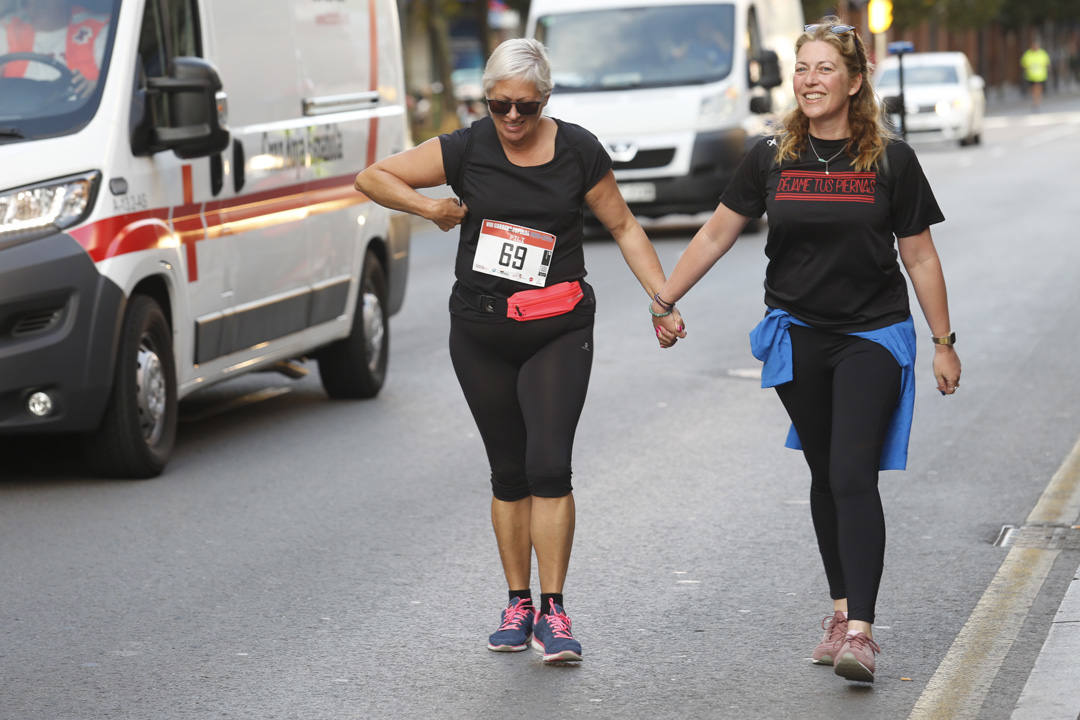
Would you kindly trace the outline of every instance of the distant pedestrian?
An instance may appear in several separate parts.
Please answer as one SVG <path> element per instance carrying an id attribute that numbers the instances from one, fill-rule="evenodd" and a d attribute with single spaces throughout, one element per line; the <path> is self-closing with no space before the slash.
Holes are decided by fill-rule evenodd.
<path id="1" fill-rule="evenodd" d="M 542 115 L 553 87 L 546 49 L 536 40 L 511 39 L 496 47 L 481 78 L 489 116 L 377 163 L 357 175 L 356 188 L 380 204 L 431 219 L 444 231 L 461 224 L 456 264 L 456 280 L 450 298 L 450 357 L 489 456 L 492 489 L 491 516 L 510 598 L 486 647 L 495 651 L 524 651 L 531 640 L 546 662 L 580 661 L 583 653 L 564 608 L 563 593 L 577 516 L 571 482 L 571 456 L 577 423 L 584 404 L 593 360 L 594 292 L 584 279 L 583 212 L 586 205 L 612 234 L 633 273 L 651 298 L 666 280 L 658 256 L 620 194 L 607 150 L 585 128 Z M 653 323 L 660 346 L 671 346 L 682 334 L 679 312 L 656 311 Z M 448 183 L 459 198 L 432 199 L 414 190 Z M 535 549 L 542 598 L 537 609 L 531 595 L 531 558 Z"/>
<path id="2" fill-rule="evenodd" d="M 775 388 L 792 421 L 788 447 L 802 448 L 811 473 L 810 508 L 834 610 L 822 623 L 827 633 L 813 652 L 815 663 L 835 665 L 835 673 L 850 680 L 873 681 L 877 646 L 871 628 L 884 559 L 885 523 L 878 487 L 879 470 L 904 469 L 914 400 L 915 333 L 905 280 L 897 261 L 897 247 L 930 329 L 934 348 L 933 372 L 942 395 L 955 393 L 962 369 L 953 345 L 944 278 L 929 227 L 944 220 L 912 148 L 887 133 L 870 82 L 871 68 L 856 29 L 831 16 L 807 27 L 797 41 L 793 86 L 797 104 L 777 136 L 758 142 L 743 160 L 711 218 L 693 238 L 658 295 L 669 304 L 681 299 L 731 247 L 748 221 L 767 212 L 765 317 L 750 335 L 753 353 L 763 361 L 762 386 Z"/>
<path id="3" fill-rule="evenodd" d="M 1021 57 L 1020 63 L 1031 91 L 1032 107 L 1036 110 L 1040 109 L 1045 85 L 1047 81 L 1051 61 L 1048 53 L 1042 48 L 1040 39 L 1035 36 L 1029 49 L 1025 51 Z"/>

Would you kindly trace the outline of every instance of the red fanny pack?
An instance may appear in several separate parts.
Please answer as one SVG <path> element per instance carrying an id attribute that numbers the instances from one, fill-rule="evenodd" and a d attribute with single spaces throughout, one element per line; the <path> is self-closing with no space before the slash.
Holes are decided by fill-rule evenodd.
<path id="1" fill-rule="evenodd" d="M 584 296 L 584 294 L 579 281 L 557 283 L 549 287 L 517 292 L 507 299 L 507 317 L 520 321 L 526 321 L 556 316 L 570 312 Z"/>

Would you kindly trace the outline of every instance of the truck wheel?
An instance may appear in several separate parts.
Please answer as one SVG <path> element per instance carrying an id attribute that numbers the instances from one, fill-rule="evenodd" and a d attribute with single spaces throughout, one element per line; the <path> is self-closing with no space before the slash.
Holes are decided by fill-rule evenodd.
<path id="1" fill-rule="evenodd" d="M 385 381 L 388 360 L 389 332 L 387 305 L 387 285 L 385 272 L 377 256 L 369 250 L 365 257 L 359 292 L 350 335 L 322 349 L 317 355 L 320 377 L 325 390 L 331 398 L 359 399 L 375 397 Z"/>
<path id="2" fill-rule="evenodd" d="M 124 478 L 149 478 L 161 473 L 172 451 L 177 427 L 177 392 L 171 330 L 157 302 L 145 295 L 134 295 L 130 301 L 123 322 L 110 398 L 100 428 L 86 439 L 86 450 L 93 466 L 101 475 Z"/>

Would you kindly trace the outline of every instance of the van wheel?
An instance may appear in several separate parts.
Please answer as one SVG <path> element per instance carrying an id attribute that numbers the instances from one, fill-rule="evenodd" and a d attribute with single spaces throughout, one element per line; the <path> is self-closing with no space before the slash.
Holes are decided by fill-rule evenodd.
<path id="1" fill-rule="evenodd" d="M 102 422 L 97 431 L 86 438 L 84 447 L 94 469 L 103 476 L 124 478 L 150 478 L 161 473 L 172 451 L 177 428 L 177 394 L 171 330 L 157 302 L 147 296 L 136 295 L 130 301 L 124 318 L 110 397 Z"/>
<path id="2" fill-rule="evenodd" d="M 325 390 L 331 398 L 354 399 L 371 398 L 378 394 L 385 380 L 388 359 L 389 329 L 387 306 L 387 285 L 385 272 L 377 256 L 370 249 L 365 256 L 359 292 L 350 335 L 322 349 L 317 355 L 320 377 Z"/>

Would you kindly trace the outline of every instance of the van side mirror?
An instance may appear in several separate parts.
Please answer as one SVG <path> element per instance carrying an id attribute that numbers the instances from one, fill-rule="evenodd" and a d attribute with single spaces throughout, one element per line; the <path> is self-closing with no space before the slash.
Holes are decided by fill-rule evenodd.
<path id="1" fill-rule="evenodd" d="M 757 57 L 751 62 L 751 84 L 768 89 L 779 87 L 783 83 L 778 56 L 774 50 L 761 50 Z M 756 65 L 756 74 L 753 70 Z"/>
<path id="2" fill-rule="evenodd" d="M 173 58 L 171 75 L 163 77 L 151 77 L 145 79 L 145 93 L 149 111 L 143 114 L 140 125 L 133 134 L 133 149 L 136 155 L 147 155 L 171 148 L 179 158 L 187 159 L 217 154 L 228 146 L 231 136 L 225 127 L 227 107 L 220 77 L 212 64 L 201 58 L 184 56 Z"/>

